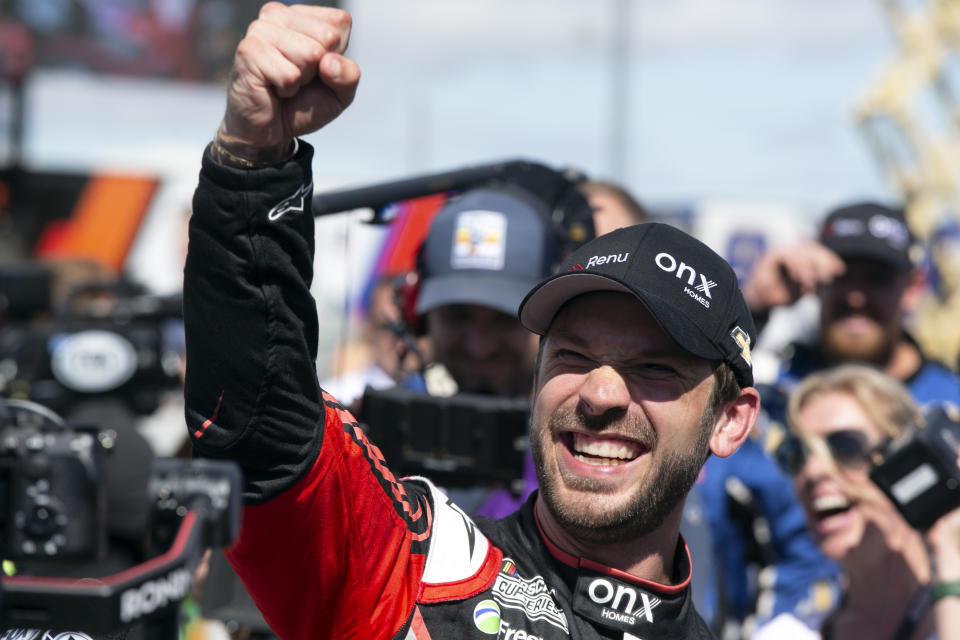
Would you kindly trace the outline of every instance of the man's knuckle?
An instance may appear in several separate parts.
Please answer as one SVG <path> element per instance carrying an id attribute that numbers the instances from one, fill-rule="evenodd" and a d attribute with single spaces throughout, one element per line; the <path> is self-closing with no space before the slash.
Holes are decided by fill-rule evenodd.
<path id="1" fill-rule="evenodd" d="M 341 9 L 334 9 L 331 13 L 330 21 L 334 25 L 340 28 L 348 28 L 352 26 L 352 17 L 348 11 Z"/>
<path id="2" fill-rule="evenodd" d="M 241 40 L 236 49 L 236 56 L 240 58 L 248 58 L 254 54 L 257 49 L 257 47 L 252 34 L 248 32 L 248 36 Z M 251 29 L 253 28 L 251 24 Z"/>
<path id="3" fill-rule="evenodd" d="M 326 50 L 332 50 L 336 48 L 340 40 L 340 36 L 339 32 L 333 29 L 328 29 L 321 35 L 320 42 Z"/>
<path id="4" fill-rule="evenodd" d="M 259 17 L 264 18 L 277 15 L 276 14 L 285 10 L 286 6 L 280 2 L 271 1 L 263 4 L 259 12 Z"/>
<path id="5" fill-rule="evenodd" d="M 276 80 L 277 86 L 287 89 L 295 87 L 299 85 L 301 78 L 301 74 L 298 68 L 286 68 L 281 70 L 277 73 Z"/>

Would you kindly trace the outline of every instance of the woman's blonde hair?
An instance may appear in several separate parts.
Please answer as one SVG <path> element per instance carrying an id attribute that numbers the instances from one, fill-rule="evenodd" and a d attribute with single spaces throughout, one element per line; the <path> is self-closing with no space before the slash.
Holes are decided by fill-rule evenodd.
<path id="1" fill-rule="evenodd" d="M 875 368 L 858 364 L 845 364 L 809 375 L 790 394 L 787 409 L 787 422 L 793 432 L 797 430 L 799 413 L 808 401 L 817 396 L 834 392 L 846 393 L 853 397 L 871 420 L 889 437 L 897 437 L 904 428 L 916 424 L 921 418 L 920 409 L 904 385 Z"/>

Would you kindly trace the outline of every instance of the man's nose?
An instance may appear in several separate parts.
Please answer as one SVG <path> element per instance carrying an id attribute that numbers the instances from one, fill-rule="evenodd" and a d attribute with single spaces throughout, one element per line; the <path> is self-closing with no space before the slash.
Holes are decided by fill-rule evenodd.
<path id="1" fill-rule="evenodd" d="M 850 287 L 845 293 L 845 299 L 846 303 L 850 308 L 859 309 L 865 306 L 867 301 L 867 297 L 863 287 Z"/>
<path id="2" fill-rule="evenodd" d="M 624 411 L 628 408 L 630 401 L 630 394 L 626 382 L 618 371 L 609 365 L 603 365 L 592 370 L 588 373 L 580 390 L 580 404 L 582 409 L 587 415 L 600 416 L 611 411 Z"/>
<path id="3" fill-rule="evenodd" d="M 472 357 L 480 359 L 491 356 L 498 350 L 498 343 L 499 341 L 494 332 L 487 330 L 470 330 L 464 332 L 464 346 L 467 353 Z"/>

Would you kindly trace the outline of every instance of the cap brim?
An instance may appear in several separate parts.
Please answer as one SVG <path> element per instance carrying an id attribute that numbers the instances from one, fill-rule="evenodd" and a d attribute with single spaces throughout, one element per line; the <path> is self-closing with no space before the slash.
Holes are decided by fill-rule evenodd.
<path id="1" fill-rule="evenodd" d="M 416 312 L 422 314 L 441 306 L 456 304 L 469 304 L 492 308 L 512 316 L 516 314 L 520 302 L 531 288 L 536 284 L 537 280 L 509 278 L 498 272 L 488 274 L 472 271 L 432 277 L 423 282 L 417 297 Z"/>
<path id="2" fill-rule="evenodd" d="M 822 244 L 844 259 L 859 259 L 870 260 L 889 265 L 899 270 L 907 271 L 911 269 L 913 265 L 907 253 L 898 253 L 871 246 L 864 246 L 856 242 L 832 241 L 822 241 Z"/>
<path id="3" fill-rule="evenodd" d="M 717 359 L 718 347 L 703 333 L 702 328 L 664 300 L 647 292 L 636 291 L 613 277 L 594 273 L 573 272 L 556 275 L 544 282 L 528 294 L 521 304 L 519 314 L 521 323 L 532 332 L 542 335 L 546 332 L 560 308 L 569 301 L 582 294 L 603 291 L 623 292 L 634 296 L 646 307 L 664 330 L 682 348 L 693 355 L 712 361 Z"/>

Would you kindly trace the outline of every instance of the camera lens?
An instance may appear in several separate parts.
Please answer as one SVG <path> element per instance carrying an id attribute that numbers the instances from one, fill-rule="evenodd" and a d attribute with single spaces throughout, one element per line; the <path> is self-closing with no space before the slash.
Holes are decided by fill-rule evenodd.
<path id="1" fill-rule="evenodd" d="M 24 528 L 27 535 L 32 538 L 42 539 L 46 539 L 52 536 L 60 527 L 58 515 L 62 512 L 52 500 L 37 500 L 28 508 Z"/>

